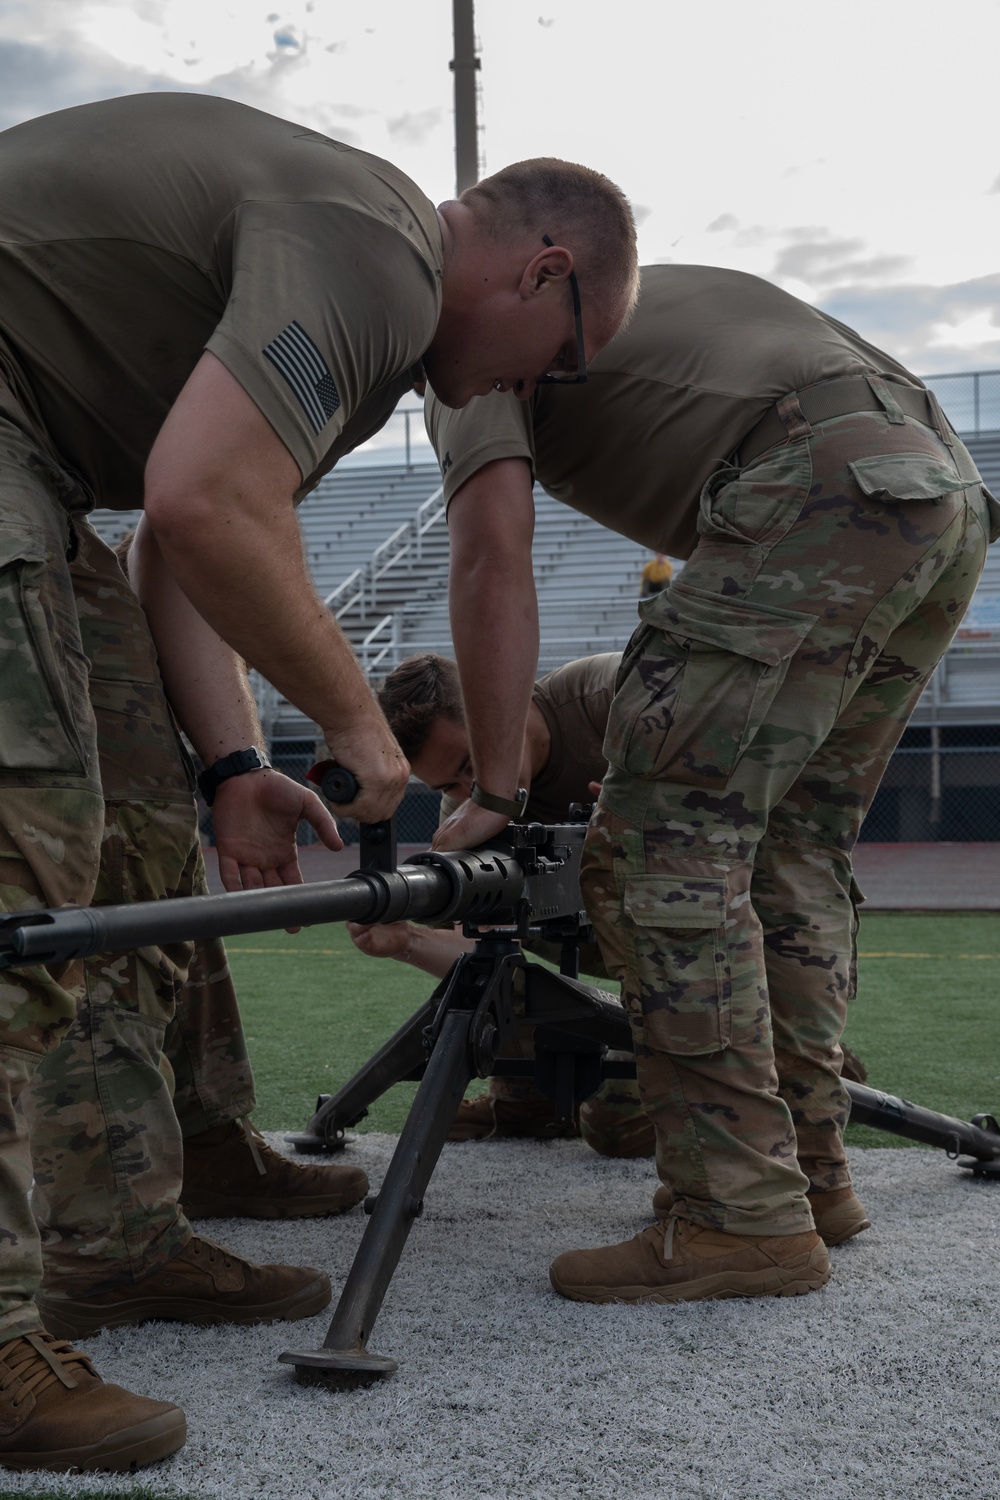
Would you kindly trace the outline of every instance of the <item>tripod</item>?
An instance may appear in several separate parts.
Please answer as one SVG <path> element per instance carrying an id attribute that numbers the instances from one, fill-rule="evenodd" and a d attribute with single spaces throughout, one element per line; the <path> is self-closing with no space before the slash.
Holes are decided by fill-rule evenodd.
<path id="1" fill-rule="evenodd" d="M 494 932 L 478 938 L 474 951 L 461 957 L 428 1000 L 336 1095 L 323 1098 L 305 1133 L 290 1138 L 300 1152 L 341 1148 L 346 1128 L 362 1118 L 370 1104 L 396 1082 L 420 1077 L 420 1086 L 379 1193 L 365 1202 L 370 1218 L 321 1349 L 286 1351 L 278 1359 L 295 1367 L 297 1378 L 340 1385 L 392 1373 L 398 1366 L 393 1359 L 370 1352 L 367 1343 L 414 1219 L 422 1213 L 423 1197 L 469 1081 L 495 1073 L 533 1073 L 541 1089 L 554 1099 L 559 1121 L 570 1122 L 576 1101 L 591 1096 L 604 1077 L 634 1076 L 634 1064 L 607 1061 L 606 1049 L 632 1050 L 631 1029 L 622 1007 L 611 996 L 576 979 L 579 944 L 591 934 L 579 916 L 539 927 L 542 937 L 558 937 L 562 946 L 560 974 L 526 958 L 517 939 L 528 933 Z M 535 1063 L 497 1062 L 497 1054 L 524 1021 L 534 1027 Z"/>
<path id="2" fill-rule="evenodd" d="M 635 1062 L 608 1060 L 607 1050 L 632 1051 L 632 1031 L 623 1008 L 610 995 L 577 979 L 580 945 L 592 937 L 568 863 L 558 868 L 554 884 L 532 903 L 522 899 L 515 908 L 517 926 L 480 935 L 474 917 L 464 922 L 465 935 L 477 938 L 475 950 L 458 960 L 427 1001 L 334 1096 L 322 1096 L 305 1132 L 288 1138 L 301 1153 L 342 1150 L 346 1129 L 362 1120 L 371 1104 L 398 1081 L 417 1080 L 421 1083 L 380 1191 L 365 1202 L 370 1218 L 322 1347 L 285 1351 L 279 1361 L 295 1366 L 297 1378 L 343 1386 L 393 1373 L 398 1363 L 368 1350 L 368 1340 L 468 1083 L 473 1077 L 532 1074 L 542 1091 L 555 1100 L 557 1123 L 570 1123 L 575 1102 L 593 1094 L 605 1077 L 635 1077 Z M 978 1114 L 968 1123 L 854 1082 L 845 1082 L 854 1121 L 942 1148 L 972 1175 L 1000 1179 L 1000 1125 L 992 1115 Z M 362 844 L 361 868 L 370 874 L 391 873 L 396 848 L 376 827 L 377 839 Z M 535 1063 L 508 1061 L 498 1056 L 516 1029 L 526 1022 L 534 1028 Z M 560 943 L 560 973 L 527 959 L 520 944 L 531 936 Z M 532 838 L 518 854 L 523 871 L 540 870 Z M 566 828 L 537 832 L 550 835 L 548 852 L 563 851 Z M 532 915 L 545 909 L 558 915 L 531 925 Z"/>

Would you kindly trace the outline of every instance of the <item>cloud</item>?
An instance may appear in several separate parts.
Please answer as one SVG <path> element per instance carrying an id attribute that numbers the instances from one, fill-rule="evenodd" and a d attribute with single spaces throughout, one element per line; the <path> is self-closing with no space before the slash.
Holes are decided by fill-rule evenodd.
<path id="1" fill-rule="evenodd" d="M 1000 367 L 1000 273 L 980 278 L 943 286 L 919 284 L 879 287 L 850 285 L 840 288 L 819 302 L 821 309 L 857 330 L 864 338 L 889 352 L 919 374 Z"/>
<path id="2" fill-rule="evenodd" d="M 706 232 L 713 233 L 739 229 L 739 221 L 735 215 L 731 213 L 723 213 L 706 226 Z"/>
<path id="3" fill-rule="evenodd" d="M 444 111 L 439 106 L 419 111 L 408 111 L 398 117 L 387 117 L 386 123 L 390 138 L 396 141 L 401 140 L 413 145 L 422 145 L 439 125 Z"/>
<path id="4" fill-rule="evenodd" d="M 632 203 L 632 209 L 634 218 L 637 228 L 642 226 L 655 210 L 648 206 L 638 203 Z"/>
<path id="5" fill-rule="evenodd" d="M 118 62 L 107 54 L 78 45 L 70 47 L 47 47 L 19 41 L 0 40 L 0 130 L 34 117 L 68 107 L 124 95 L 158 91 L 204 93 L 225 97 L 274 114 L 287 113 L 275 86 L 301 66 L 297 49 L 279 48 L 264 68 L 252 63 L 198 83 L 179 83 L 176 79 Z M 360 133 L 345 126 L 342 121 L 379 113 L 349 104 L 322 104 L 308 110 L 308 124 L 351 146 L 361 144 Z"/>
<path id="6" fill-rule="evenodd" d="M 791 244 L 779 253 L 769 277 L 780 284 L 787 280 L 795 280 L 817 288 L 845 282 L 851 284 L 892 279 L 903 273 L 911 262 L 911 257 L 891 254 L 864 257 L 865 241 L 857 237 L 837 238 L 824 228 L 811 227 L 785 230 L 782 237 L 792 240 Z"/>
<path id="7" fill-rule="evenodd" d="M 163 77 L 152 77 L 147 71 L 125 66 L 110 58 L 88 56 L 79 52 L 8 40 L 0 40 L 0 128 L 6 128 L 37 115 L 95 100 L 154 89 L 177 88 L 176 84 Z"/>

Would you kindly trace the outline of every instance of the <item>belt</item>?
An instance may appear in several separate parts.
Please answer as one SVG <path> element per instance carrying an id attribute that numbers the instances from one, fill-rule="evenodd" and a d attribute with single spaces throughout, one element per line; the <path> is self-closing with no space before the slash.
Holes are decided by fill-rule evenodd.
<path id="1" fill-rule="evenodd" d="M 885 408 L 864 376 L 826 381 L 796 392 L 800 410 L 810 424 L 817 424 L 835 417 L 865 411 L 885 412 Z M 736 455 L 737 465 L 744 466 L 768 449 L 788 440 L 788 432 L 776 409 L 772 406 L 739 444 Z M 927 390 L 903 385 L 882 376 L 882 380 L 890 386 L 891 396 L 903 413 L 939 431 L 943 414 Z"/>

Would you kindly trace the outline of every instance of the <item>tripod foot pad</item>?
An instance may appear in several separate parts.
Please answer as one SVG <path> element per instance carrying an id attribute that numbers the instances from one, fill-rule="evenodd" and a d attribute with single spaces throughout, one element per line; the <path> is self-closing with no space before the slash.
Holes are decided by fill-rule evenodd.
<path id="1" fill-rule="evenodd" d="M 988 1161 L 963 1157 L 958 1160 L 959 1167 L 969 1172 L 976 1178 L 984 1179 L 1000 1180 L 1000 1158 Z"/>
<path id="2" fill-rule="evenodd" d="M 398 1369 L 398 1362 L 390 1358 L 372 1354 L 364 1349 L 324 1349 L 287 1351 L 278 1356 L 279 1362 L 294 1365 L 296 1381 L 306 1384 L 322 1384 L 334 1389 L 347 1390 L 394 1374 Z"/>
<path id="3" fill-rule="evenodd" d="M 347 1143 L 343 1135 L 332 1139 L 307 1133 L 286 1134 L 285 1139 L 300 1154 L 330 1154 L 343 1151 Z"/>

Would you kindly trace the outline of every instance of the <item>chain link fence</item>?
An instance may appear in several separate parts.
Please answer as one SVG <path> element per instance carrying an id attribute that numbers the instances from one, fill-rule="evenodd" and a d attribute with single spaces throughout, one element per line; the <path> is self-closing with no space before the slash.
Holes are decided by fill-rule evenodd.
<path id="1" fill-rule="evenodd" d="M 957 432 L 966 437 L 1000 432 L 1000 370 L 934 375 L 925 378 L 925 384 L 935 392 L 949 420 Z"/>
<path id="2" fill-rule="evenodd" d="M 894 755 L 860 833 L 861 842 L 986 842 L 1000 840 L 1000 725 L 909 727 Z"/>
<path id="3" fill-rule="evenodd" d="M 860 833 L 861 842 L 1000 842 L 1000 726 L 909 727 L 893 757 Z M 399 843 L 428 845 L 438 825 L 440 795 L 412 781 L 397 812 L 397 835 Z M 273 765 L 300 784 L 306 784 L 306 774 L 319 756 L 313 739 L 273 740 L 270 753 Z M 205 843 L 215 843 L 211 812 L 199 798 L 200 826 Z M 341 835 L 347 845 L 358 843 L 358 826 L 347 818 L 339 820 Z M 318 842 L 311 826 L 301 823 L 297 842 L 304 846 Z"/>

